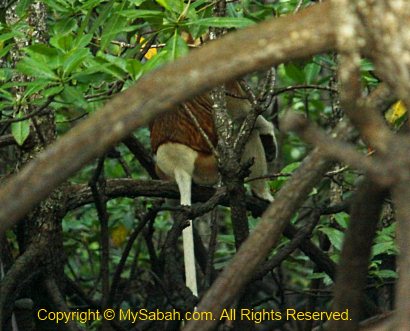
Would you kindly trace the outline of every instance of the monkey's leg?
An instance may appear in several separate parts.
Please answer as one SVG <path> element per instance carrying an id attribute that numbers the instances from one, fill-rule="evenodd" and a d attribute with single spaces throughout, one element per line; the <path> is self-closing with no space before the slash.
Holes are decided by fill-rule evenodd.
<path id="1" fill-rule="evenodd" d="M 248 141 L 245 146 L 242 158 L 243 162 L 253 157 L 254 162 L 250 169 L 251 171 L 249 178 L 250 179 L 263 176 L 267 174 L 267 163 L 264 149 L 260 138 L 260 134 L 258 130 L 254 130 L 251 134 Z M 270 192 L 268 184 L 266 179 L 258 179 L 250 182 L 250 185 L 253 193 L 258 197 L 265 200 L 269 201 L 273 201 L 273 198 Z"/>

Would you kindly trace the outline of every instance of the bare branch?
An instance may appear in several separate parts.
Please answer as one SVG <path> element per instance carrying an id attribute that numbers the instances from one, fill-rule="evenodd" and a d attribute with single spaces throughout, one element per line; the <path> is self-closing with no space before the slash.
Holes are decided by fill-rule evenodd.
<path id="1" fill-rule="evenodd" d="M 360 22 L 357 11 L 357 2 L 348 0 L 334 0 L 334 13 L 338 27 L 338 35 L 337 40 L 340 53 L 339 64 L 340 99 L 342 108 L 346 113 L 354 124 L 359 130 L 363 139 L 372 147 L 376 149 L 385 154 L 392 140 L 392 135 L 380 114 L 376 113 L 373 109 L 367 107 L 362 94 L 360 66 L 360 44 L 365 43 L 360 36 Z M 340 15 L 341 11 L 344 14 Z"/>
<path id="2" fill-rule="evenodd" d="M 291 113 L 288 113 L 282 123 L 285 130 L 292 130 L 297 132 L 308 142 L 315 145 L 322 152 L 324 156 L 332 160 L 336 160 L 344 162 L 354 167 L 365 171 L 368 173 L 379 183 L 386 186 L 391 185 L 396 178 L 393 176 L 391 171 L 385 164 L 376 159 L 372 159 L 364 156 L 357 152 L 354 146 L 331 138 L 327 135 L 319 128 L 302 116 Z"/>
<path id="3" fill-rule="evenodd" d="M 410 1 L 366 1 L 366 6 L 357 6 L 357 10 L 361 23 L 365 28 L 365 37 L 367 42 L 363 44 L 363 50 L 375 63 L 378 75 L 395 91 L 397 97 L 404 101 L 408 108 L 410 105 L 410 33 L 409 25 L 410 19 Z"/>
<path id="4" fill-rule="evenodd" d="M 396 308 L 395 322 L 393 330 L 406 330 L 410 324 L 410 271 L 410 251 L 409 247 L 410 229 L 410 214 L 409 203 L 410 195 L 409 182 L 410 180 L 408 171 L 408 167 L 406 170 L 407 174 L 392 191 L 396 209 L 397 221 L 397 239 L 399 250 L 399 254 L 397 263 L 398 267 L 399 278 L 396 287 L 396 300 L 395 304 Z"/>
<path id="5" fill-rule="evenodd" d="M 344 311 L 349 308 L 349 321 L 330 321 L 329 326 L 329 330 L 357 330 L 359 326 L 359 322 L 363 309 L 363 291 L 366 284 L 367 275 L 372 243 L 376 230 L 379 217 L 382 209 L 383 201 L 387 193 L 385 189 L 368 179 L 365 179 L 358 191 L 356 198 L 352 205 L 350 224 L 345 239 L 341 255 L 341 260 L 338 270 L 336 281 L 333 307 L 333 311 Z M 366 208 L 362 208 L 365 204 Z"/>
<path id="6" fill-rule="evenodd" d="M 89 182 L 89 183 L 95 204 L 100 224 L 101 231 L 100 240 L 101 253 L 100 269 L 102 281 L 101 282 L 101 292 L 102 294 L 101 305 L 104 310 L 108 307 L 108 303 L 110 290 L 109 275 L 110 274 L 109 267 L 109 259 L 110 255 L 109 242 L 109 233 L 108 224 L 109 216 L 107 210 L 106 199 L 104 195 L 104 173 L 103 175 L 105 157 L 101 157 L 98 161 L 96 168 L 92 177 Z M 108 321 L 103 321 L 102 330 L 108 330 Z"/>
<path id="7" fill-rule="evenodd" d="M 48 294 L 53 304 L 56 308 L 59 311 L 68 313 L 71 311 L 70 310 L 66 303 L 63 295 L 54 278 L 49 277 L 45 279 L 44 284 Z M 69 320 L 66 325 L 67 329 L 67 331 L 78 331 L 82 330 L 77 325 L 74 320 Z"/>
<path id="8" fill-rule="evenodd" d="M 310 84 L 308 85 L 303 84 L 301 85 L 295 85 L 289 86 L 282 88 L 275 89 L 273 93 L 274 96 L 291 91 L 293 91 L 303 89 L 307 89 L 322 90 L 327 91 L 333 93 L 338 93 L 338 90 L 331 87 L 319 85 L 314 85 Z"/>

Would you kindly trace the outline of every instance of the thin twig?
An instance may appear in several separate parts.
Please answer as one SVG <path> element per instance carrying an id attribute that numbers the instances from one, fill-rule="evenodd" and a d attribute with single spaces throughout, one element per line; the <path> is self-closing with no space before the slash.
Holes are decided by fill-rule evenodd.
<path id="1" fill-rule="evenodd" d="M 212 276 L 213 265 L 214 259 L 214 255 L 216 250 L 217 244 L 218 225 L 217 218 L 217 209 L 214 208 L 211 213 L 210 228 L 211 233 L 208 246 L 209 247 L 208 252 L 206 268 L 205 277 L 205 288 L 208 288 L 212 282 L 213 281 Z"/>
<path id="2" fill-rule="evenodd" d="M 320 219 L 321 213 L 320 209 L 316 209 L 311 211 L 310 218 L 306 225 L 301 228 L 292 239 L 290 243 L 281 249 L 274 257 L 267 261 L 253 277 L 254 280 L 258 279 L 262 277 L 271 270 L 278 266 L 281 262 L 285 260 L 301 243 L 303 241 L 311 234 L 314 228 Z"/>
<path id="3" fill-rule="evenodd" d="M 297 85 L 289 86 L 282 88 L 280 88 L 274 91 L 273 96 L 276 96 L 283 93 L 296 90 L 303 89 L 309 89 L 322 90 L 334 93 L 338 93 L 338 90 L 334 88 L 326 86 L 318 85 L 307 84 L 303 84 L 301 85 Z"/>
<path id="4" fill-rule="evenodd" d="M 107 305 L 110 306 L 114 303 L 114 300 L 117 293 L 121 275 L 125 266 L 126 261 L 128 257 L 134 243 L 140 233 L 143 229 L 147 223 L 155 218 L 158 212 L 158 208 L 163 202 L 162 200 L 156 202 L 154 207 L 148 210 L 140 221 L 138 225 L 131 234 L 128 240 L 116 269 L 115 273 L 112 280 L 111 290 L 109 294 L 109 297 L 107 301 Z"/>
<path id="5" fill-rule="evenodd" d="M 205 141 L 215 157 L 218 159 L 218 153 L 215 147 L 212 143 L 209 137 L 203 129 L 200 124 L 198 120 L 194 114 L 191 111 L 188 106 L 184 103 L 183 106 L 184 110 L 185 110 L 197 129 Z"/>
<path id="6" fill-rule="evenodd" d="M 63 295 L 54 278 L 49 277 L 48 276 L 44 282 L 45 287 L 48 293 L 48 295 L 51 300 L 53 304 L 59 312 L 65 312 L 69 314 L 70 310 L 66 303 Z M 75 321 L 71 319 L 66 322 L 66 327 L 68 331 L 76 331 L 83 330 L 82 328 L 78 327 L 78 325 L 74 322 Z"/>
<path id="7" fill-rule="evenodd" d="M 0 124 L 8 124 L 18 122 L 29 119 L 35 116 L 40 114 L 50 105 L 53 100 L 53 98 L 48 98 L 46 102 L 42 106 L 38 108 L 34 111 L 28 114 L 23 116 L 20 118 L 16 118 L 0 120 Z M 46 110 L 49 111 L 51 110 Z"/>
<path id="8" fill-rule="evenodd" d="M 339 141 L 326 135 L 323 130 L 316 126 L 305 118 L 299 115 L 288 113 L 285 117 L 282 122 L 285 130 L 291 130 L 295 131 L 303 137 L 308 142 L 313 144 L 320 149 L 324 156 L 332 160 L 344 162 L 358 169 L 366 171 L 370 175 L 382 185 L 390 186 L 396 179 L 394 175 L 388 167 L 378 159 L 372 159 L 364 156 L 357 152 L 353 145 Z"/>
<path id="9" fill-rule="evenodd" d="M 108 307 L 108 303 L 110 291 L 109 276 L 109 243 L 108 216 L 106 203 L 106 199 L 101 191 L 102 187 L 101 183 L 104 165 L 105 158 L 103 157 L 99 159 L 99 160 L 96 168 L 94 174 L 89 183 L 95 203 L 96 208 L 97 212 L 101 225 L 101 265 L 102 287 L 102 308 L 105 309 Z M 106 325 L 108 321 L 103 321 L 103 330 L 105 328 L 104 324 Z"/>

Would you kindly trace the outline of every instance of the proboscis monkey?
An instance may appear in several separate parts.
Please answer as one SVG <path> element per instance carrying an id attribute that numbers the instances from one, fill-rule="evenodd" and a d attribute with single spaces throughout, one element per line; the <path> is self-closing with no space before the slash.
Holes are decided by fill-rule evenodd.
<path id="1" fill-rule="evenodd" d="M 209 140 L 215 147 L 217 143 L 217 135 L 212 116 L 212 101 L 208 93 L 187 102 L 174 111 L 164 113 L 156 117 L 150 125 L 152 149 L 156 156 L 156 172 L 161 179 L 176 180 L 180 193 L 180 203 L 187 206 L 191 206 L 191 182 L 201 185 L 215 185 L 218 180 L 218 165 L 210 147 Z M 271 136 L 276 146 L 273 125 L 260 115 L 256 120 L 255 125 L 244 148 L 242 159 L 244 161 L 254 158 L 254 162 L 250 169 L 250 179 L 266 175 L 267 171 L 267 163 L 265 153 L 260 136 L 265 135 Z M 192 219 L 183 231 L 183 242 L 186 284 L 196 297 L 198 294 L 195 264 Z M 227 110 L 234 121 L 242 120 L 251 109 L 251 104 L 244 96 L 245 94 L 237 82 L 226 84 L 227 96 Z M 265 179 L 251 181 L 250 185 L 253 193 L 260 198 L 269 201 L 274 200 Z M 200 132 L 186 109 L 189 109 L 208 138 L 208 142 Z M 240 94 L 241 98 L 233 97 Z"/>

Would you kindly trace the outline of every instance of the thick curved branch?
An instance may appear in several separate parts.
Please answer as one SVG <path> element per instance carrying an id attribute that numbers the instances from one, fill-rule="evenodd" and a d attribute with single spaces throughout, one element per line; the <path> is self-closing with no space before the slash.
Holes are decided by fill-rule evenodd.
<path id="1" fill-rule="evenodd" d="M 329 330 L 357 330 L 359 327 L 359 322 L 363 308 L 362 306 L 364 297 L 363 292 L 366 283 L 371 249 L 382 207 L 387 190 L 367 178 L 359 188 L 352 206 L 350 224 L 347 231 L 341 255 L 341 260 L 338 271 L 334 293 L 333 311 L 342 311 L 349 309 L 350 320 L 346 321 L 330 321 L 329 326 Z"/>
<path id="2" fill-rule="evenodd" d="M 330 4 L 327 2 L 311 7 L 304 11 L 292 16 L 270 20 L 244 30 L 230 34 L 219 40 L 215 41 L 177 61 L 143 77 L 136 85 L 111 100 L 99 111 L 85 120 L 48 148 L 4 185 L 0 191 L 0 235 L 12 226 L 36 204 L 47 196 L 56 187 L 86 164 L 120 141 L 138 127 L 146 124 L 161 112 L 172 108 L 176 105 L 228 80 L 237 78 L 249 72 L 266 68 L 293 59 L 303 58 L 333 49 L 335 45 L 334 27 L 329 14 Z M 215 59 L 210 63 L 209 58 Z"/>
<path id="3" fill-rule="evenodd" d="M 142 197 L 164 198 L 179 199 L 179 191 L 177 185 L 172 182 L 156 180 L 137 180 L 125 178 L 120 179 L 108 179 L 105 184 L 104 193 L 107 198 L 112 199 L 122 197 L 134 198 L 144 196 Z M 67 198 L 67 209 L 70 210 L 80 207 L 86 204 L 94 202 L 91 190 L 87 184 L 78 184 L 76 185 L 71 185 L 66 192 Z M 214 195 L 216 189 L 205 187 L 201 187 L 194 185 L 193 188 L 193 201 L 206 201 Z M 254 203 L 259 199 L 254 198 L 250 203 Z"/>
<path id="4" fill-rule="evenodd" d="M 397 330 L 404 330 L 409 327 L 410 319 L 410 288 L 409 284 L 410 278 L 410 252 L 409 248 L 410 228 L 410 213 L 409 204 L 410 194 L 409 183 L 410 179 L 407 170 L 407 177 L 392 190 L 396 211 L 398 223 L 397 226 L 397 239 L 399 250 L 399 256 L 397 261 L 399 277 L 396 287 L 396 318 L 394 329 Z"/>
<path id="5" fill-rule="evenodd" d="M 51 277 L 47 277 L 44 282 L 44 285 L 47 291 L 47 293 L 53 304 L 59 312 L 64 312 L 69 313 L 70 309 L 67 304 L 65 300 L 64 296 L 59 287 L 55 279 Z M 67 331 L 81 331 L 83 328 L 79 328 L 74 320 L 71 320 L 66 323 L 66 327 Z"/>
<path id="6" fill-rule="evenodd" d="M 39 262 L 46 254 L 47 248 L 47 243 L 43 241 L 35 243 L 31 243 L 24 253 L 18 258 L 1 282 L 0 295 L 0 329 L 2 329 L 3 324 L 12 311 L 14 301 L 28 280 L 32 278 L 36 273 L 42 270 L 41 266 Z"/>
<path id="7" fill-rule="evenodd" d="M 378 75 L 394 90 L 398 98 L 404 101 L 408 108 L 410 105 L 410 41 L 410 31 L 409 27 L 410 17 L 410 1 L 374 1 L 366 0 L 364 6 L 357 5 L 356 10 L 362 24 L 365 28 L 366 47 L 369 57 L 374 61 Z"/>

